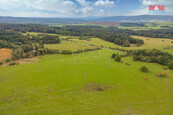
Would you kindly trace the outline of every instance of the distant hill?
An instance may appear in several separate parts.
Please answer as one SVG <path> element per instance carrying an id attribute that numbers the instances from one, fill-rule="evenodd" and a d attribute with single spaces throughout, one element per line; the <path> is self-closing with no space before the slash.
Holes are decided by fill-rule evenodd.
<path id="1" fill-rule="evenodd" d="M 67 18 L 37 18 L 21 17 L 0 17 L 0 23 L 9 23 L 24 24 L 74 24 L 81 23 L 85 22 L 85 21 L 81 19 Z"/>
<path id="2" fill-rule="evenodd" d="M 0 15 L 0 23 L 12 23 L 27 24 L 31 24 L 29 23 L 36 24 L 68 24 L 76 24 L 88 22 L 156 22 L 156 21 L 160 22 L 164 21 L 165 22 L 173 22 L 173 16 L 159 15 L 142 15 L 138 16 L 121 16 L 105 17 L 100 17 L 88 18 L 90 17 L 82 18 L 38 18 L 16 17 L 1 17 Z"/>
<path id="3" fill-rule="evenodd" d="M 163 22 L 161 21 L 168 22 L 173 22 L 173 16 L 161 15 L 142 15 L 138 16 L 118 16 L 108 17 L 95 19 L 92 21 L 100 22 L 104 21 L 105 22 L 150 22 L 154 21 Z"/>
<path id="4" fill-rule="evenodd" d="M 109 26 L 118 26 L 116 27 L 120 26 L 120 23 L 114 22 L 92 22 L 88 23 L 85 24 L 91 25 L 89 24 L 93 25 L 97 25 L 106 26 L 108 27 Z"/>

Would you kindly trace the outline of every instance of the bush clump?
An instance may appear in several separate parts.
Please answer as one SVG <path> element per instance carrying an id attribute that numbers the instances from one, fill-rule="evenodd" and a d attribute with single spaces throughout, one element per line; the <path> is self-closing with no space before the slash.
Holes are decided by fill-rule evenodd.
<path id="1" fill-rule="evenodd" d="M 6 59 L 5 63 L 6 62 L 7 63 L 11 61 L 10 59 Z"/>
<path id="2" fill-rule="evenodd" d="M 142 66 L 140 69 L 140 71 L 148 73 L 149 71 L 149 70 L 146 66 Z"/>
<path id="3" fill-rule="evenodd" d="M 156 76 L 161 77 L 167 77 L 167 76 L 169 72 L 170 71 L 166 70 L 161 72 Z"/>
<path id="4" fill-rule="evenodd" d="M 62 54 L 72 54 L 72 51 L 68 50 L 62 50 Z"/>
<path id="5" fill-rule="evenodd" d="M 0 62 L 0 65 L 4 64 L 2 63 L 4 62 Z"/>
<path id="6" fill-rule="evenodd" d="M 16 65 L 18 64 L 16 62 L 12 62 L 8 64 L 11 66 Z"/>
<path id="7" fill-rule="evenodd" d="M 120 62 L 121 60 L 121 58 L 118 54 L 115 58 L 116 63 L 117 62 Z"/>
<path id="8" fill-rule="evenodd" d="M 112 54 L 111 58 L 115 58 L 116 56 L 115 52 L 114 54 Z"/>
<path id="9" fill-rule="evenodd" d="M 168 67 L 166 66 L 162 68 L 165 70 L 168 70 Z"/>
<path id="10" fill-rule="evenodd" d="M 173 69 L 173 62 L 168 65 L 169 69 Z"/>

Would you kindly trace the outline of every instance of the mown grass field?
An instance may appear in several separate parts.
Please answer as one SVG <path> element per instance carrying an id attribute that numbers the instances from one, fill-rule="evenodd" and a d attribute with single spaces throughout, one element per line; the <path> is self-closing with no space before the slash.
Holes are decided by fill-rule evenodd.
<path id="1" fill-rule="evenodd" d="M 71 50 L 73 52 L 79 50 L 91 49 L 95 49 L 98 48 L 98 47 L 86 45 L 84 44 L 79 44 L 67 41 L 62 40 L 60 44 L 44 44 L 45 48 L 53 49 L 57 49 L 61 51 L 64 50 Z"/>
<path id="2" fill-rule="evenodd" d="M 121 63 L 116 62 L 109 57 L 114 53 L 119 53 L 114 51 L 106 49 L 101 49 L 103 50 L 89 52 L 75 55 L 48 55 L 41 57 L 38 63 L 20 65 L 8 67 L 0 67 L 0 92 L 4 92 L 0 96 L 0 114 L 8 115 L 12 114 L 16 115 L 23 114 L 30 114 L 34 115 L 41 114 L 54 114 L 67 115 L 71 114 L 80 115 L 112 115 L 116 114 L 121 115 L 128 115 L 132 114 L 139 115 L 169 115 L 173 114 L 173 89 L 172 91 L 173 83 L 173 71 L 170 70 L 168 77 L 164 78 L 160 78 L 156 77 L 156 74 L 163 70 L 163 66 L 157 64 L 137 62 L 132 61 L 132 57 L 123 58 Z M 139 68 L 144 65 L 148 67 L 150 71 L 149 73 L 144 73 L 140 72 Z M 96 90 L 98 86 L 101 90 Z M 125 65 L 126 62 L 131 65 Z"/>
<path id="3" fill-rule="evenodd" d="M 173 40 L 172 39 L 168 39 L 154 38 L 147 37 L 137 36 L 132 36 L 133 38 L 140 39 L 144 40 L 144 45 L 143 45 L 140 47 L 132 47 L 132 49 L 149 49 L 147 48 L 151 49 L 155 48 L 159 49 L 163 49 L 164 47 L 171 46 L 173 45 L 173 43 L 170 42 L 173 42 Z"/>

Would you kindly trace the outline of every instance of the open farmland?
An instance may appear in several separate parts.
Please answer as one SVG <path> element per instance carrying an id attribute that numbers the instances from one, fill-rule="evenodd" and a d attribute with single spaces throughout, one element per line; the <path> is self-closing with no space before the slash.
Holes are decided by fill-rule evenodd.
<path id="1" fill-rule="evenodd" d="M 96 46 L 92 46 L 85 44 L 80 44 L 68 41 L 66 41 L 62 40 L 61 44 L 44 44 L 45 48 L 53 49 L 57 49 L 61 51 L 64 50 L 71 50 L 73 52 L 79 50 L 91 49 L 95 49 L 99 48 Z"/>
<path id="2" fill-rule="evenodd" d="M 132 46 L 132 49 L 146 49 L 150 48 L 151 49 L 152 48 L 163 49 L 164 47 L 171 46 L 173 45 L 172 41 L 173 43 L 173 40 L 171 39 L 157 38 L 144 37 L 138 36 L 132 36 L 133 38 L 140 39 L 144 40 L 145 44 L 140 47 L 135 47 L 133 48 Z"/>
<path id="3" fill-rule="evenodd" d="M 121 115 L 128 114 L 155 114 L 160 115 L 173 113 L 172 106 L 173 108 L 173 94 L 172 90 L 173 82 L 173 72 L 171 69 L 167 78 L 160 78 L 156 77 L 156 74 L 163 70 L 163 66 L 157 64 L 134 62 L 131 57 L 123 58 L 123 63 L 117 63 L 109 57 L 114 53 L 119 53 L 111 50 L 104 49 L 104 50 L 83 53 L 77 56 L 73 55 L 49 55 L 41 57 L 40 61 L 36 63 L 16 66 L 8 67 L 0 67 L 0 83 L 1 85 L 0 90 L 4 93 L 0 95 L 1 103 L 0 114 L 49 114 L 93 114 L 98 114 L 102 115 L 109 114 L 117 114 Z M 148 73 L 139 72 L 139 68 L 144 65 L 147 66 L 151 71 Z M 131 65 L 125 65 L 126 61 Z"/>
<path id="4" fill-rule="evenodd" d="M 9 24 L 0 26 L 2 30 L 0 30 L 0 43 L 1 47 L 6 49 L 0 49 L 0 53 L 4 60 L 10 57 L 10 60 L 3 61 L 0 65 L 0 115 L 43 115 L 125 115 L 172 115 L 173 113 L 173 63 L 173 49 L 173 39 L 156 38 L 137 36 L 132 36 L 116 28 L 108 28 L 97 26 L 74 26 L 76 25 L 57 27 L 50 27 L 43 25 L 7 25 Z M 5 57 L 5 51 L 8 51 L 8 57 Z M 28 32 L 23 34 L 23 29 Z M 26 30 L 31 30 L 36 32 L 29 32 Z M 5 30 L 10 27 L 11 30 Z M 18 32 L 13 30 L 20 30 Z M 163 35 L 165 36 L 167 31 Z M 56 33 L 61 33 L 61 35 Z"/>
<path id="5" fill-rule="evenodd" d="M 36 36 L 39 35 L 45 35 L 58 36 L 62 39 L 62 38 L 65 39 L 70 38 L 68 37 L 73 38 L 80 38 L 77 36 L 69 36 L 56 34 L 45 33 L 33 32 L 28 32 L 26 33 L 21 33 L 24 35 Z"/>
<path id="6" fill-rule="evenodd" d="M 99 39 L 100 38 L 91 38 L 91 40 L 89 41 L 86 40 L 72 39 L 71 40 L 81 43 L 88 44 L 92 44 L 98 46 L 103 46 L 107 48 L 112 47 L 110 48 L 115 48 L 130 49 L 154 49 L 152 48 L 162 49 L 168 46 L 172 46 L 173 45 L 172 41 L 173 43 L 173 40 L 169 39 L 153 38 L 148 37 L 136 36 L 131 36 L 136 39 L 140 39 L 144 40 L 144 45 L 143 45 L 139 47 L 135 46 L 137 45 L 131 44 L 131 47 L 122 47 L 113 43 Z"/>

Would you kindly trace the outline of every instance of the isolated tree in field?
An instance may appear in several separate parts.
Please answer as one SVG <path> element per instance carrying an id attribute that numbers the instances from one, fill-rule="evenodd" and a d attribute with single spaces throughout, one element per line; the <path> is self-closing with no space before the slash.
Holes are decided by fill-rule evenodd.
<path id="1" fill-rule="evenodd" d="M 146 72 L 149 72 L 149 69 L 145 66 L 142 66 L 140 69 L 140 71 L 148 73 Z"/>
<path id="2" fill-rule="evenodd" d="M 116 56 L 115 52 L 114 54 L 112 54 L 111 58 L 115 58 Z"/>
<path id="3" fill-rule="evenodd" d="M 121 61 L 121 57 L 118 55 L 116 55 L 115 60 L 116 62 L 120 62 Z"/>

